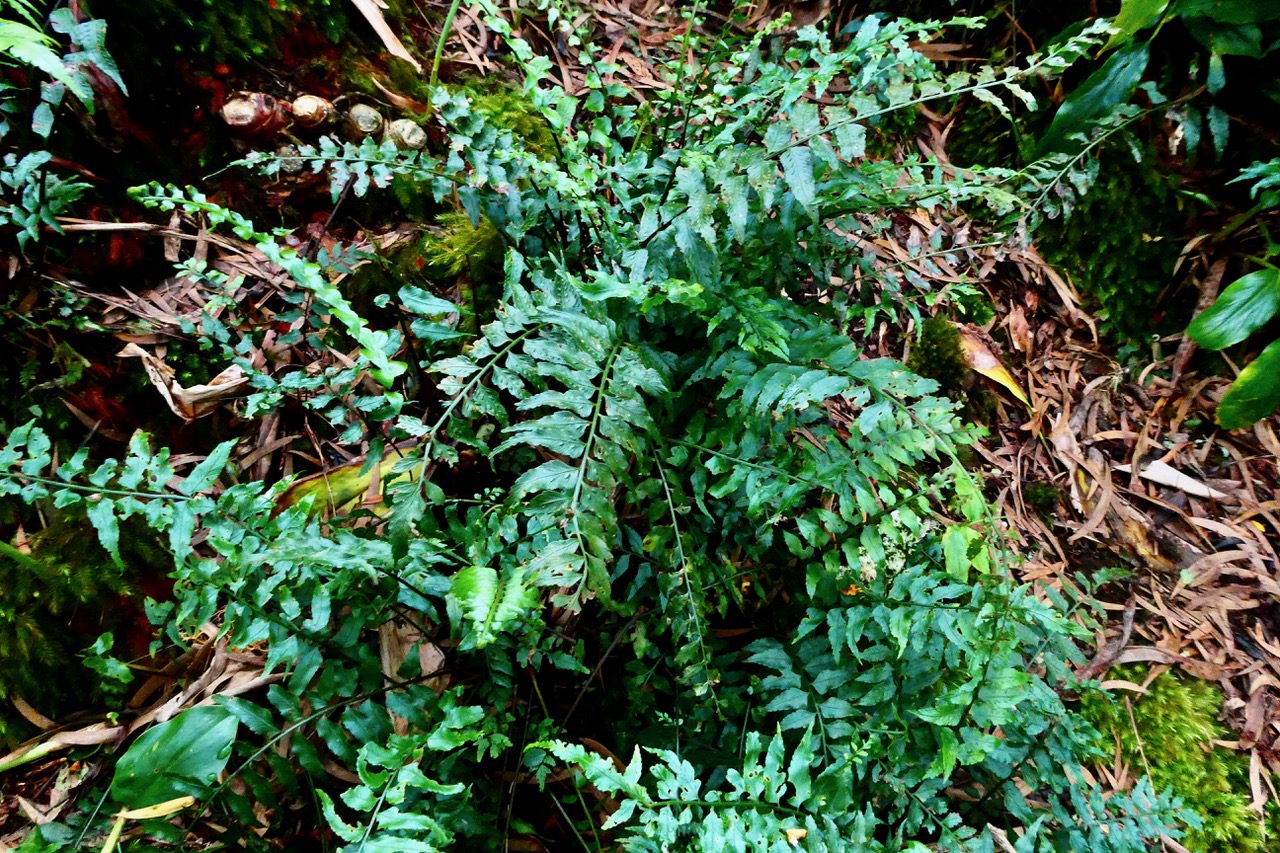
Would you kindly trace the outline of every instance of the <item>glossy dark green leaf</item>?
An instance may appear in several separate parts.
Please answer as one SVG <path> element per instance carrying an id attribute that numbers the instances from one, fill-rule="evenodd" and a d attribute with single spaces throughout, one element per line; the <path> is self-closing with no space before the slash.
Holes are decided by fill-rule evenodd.
<path id="1" fill-rule="evenodd" d="M 1220 402 L 1216 415 L 1217 423 L 1227 429 L 1245 428 L 1267 416 L 1280 404 L 1280 339 L 1273 342 L 1240 373 Z"/>
<path id="2" fill-rule="evenodd" d="M 1108 42 L 1104 50 L 1129 41 L 1136 33 L 1155 23 L 1168 7 L 1171 0 L 1123 0 L 1120 11 L 1111 25 L 1117 30 Z"/>
<path id="3" fill-rule="evenodd" d="M 421 288 L 412 286 L 407 286 L 400 289 L 399 294 L 402 303 L 407 310 L 415 314 L 431 317 L 444 316 L 459 310 L 455 305 Z"/>
<path id="4" fill-rule="evenodd" d="M 1144 42 L 1127 45 L 1113 53 L 1104 65 L 1068 96 L 1056 114 L 1039 148 L 1041 155 L 1075 148 L 1069 140 L 1070 135 L 1087 131 L 1093 123 L 1109 115 L 1119 106 L 1129 101 L 1141 81 L 1149 60 L 1149 44 Z"/>
<path id="5" fill-rule="evenodd" d="M 1227 24 L 1247 24 L 1280 19 L 1280 5 L 1272 0 L 1180 0 L 1172 10 L 1176 15 L 1202 17 Z"/>
<path id="6" fill-rule="evenodd" d="M 227 709 L 216 706 L 201 706 L 186 710 L 170 720 L 147 730 L 117 762 L 109 791 L 115 801 L 130 808 L 142 808 L 193 793 L 191 788 L 210 785 L 227 764 L 239 725 L 237 718 Z"/>
<path id="7" fill-rule="evenodd" d="M 1242 341 L 1280 312 L 1280 270 L 1267 268 L 1247 275 L 1230 284 L 1211 307 L 1196 317 L 1186 331 L 1200 346 L 1219 351 Z"/>
<path id="8" fill-rule="evenodd" d="M 1234 24 L 1217 22 L 1207 18 L 1187 17 L 1183 22 L 1194 38 L 1218 56 L 1232 55 L 1259 58 L 1263 55 L 1262 30 L 1255 24 Z"/>

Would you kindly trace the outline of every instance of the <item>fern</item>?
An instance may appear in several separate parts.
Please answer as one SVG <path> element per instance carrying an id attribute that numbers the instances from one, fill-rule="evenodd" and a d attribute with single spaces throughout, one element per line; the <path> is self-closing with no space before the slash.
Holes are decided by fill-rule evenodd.
<path id="1" fill-rule="evenodd" d="M 465 628 L 461 649 L 482 648 L 515 629 L 517 623 L 531 612 L 537 604 L 536 590 L 529 584 L 523 570 L 516 569 L 501 577 L 492 567 L 472 566 L 458 572 L 453 576 L 449 593 L 459 612 L 454 621 Z"/>
<path id="2" fill-rule="evenodd" d="M 511 780 L 541 780 L 548 798 L 574 786 L 561 826 L 636 850 L 826 850 L 991 849 L 990 825 L 1010 827 L 1022 850 L 1138 849 L 1161 833 L 1177 834 L 1177 804 L 1146 789 L 1105 803 L 1075 772 L 1093 737 L 1056 694 L 1073 658 L 1073 623 L 1009 577 L 1010 554 L 976 479 L 956 459 L 973 436 L 933 382 L 890 360 L 868 358 L 842 329 L 857 324 L 841 285 L 862 262 L 851 229 L 868 230 L 906 204 L 994 211 L 1012 228 L 1030 214 L 1028 190 L 1002 170 L 955 171 L 915 155 L 896 162 L 868 156 L 866 140 L 892 112 L 960 94 L 1027 100 L 1027 81 L 1059 70 L 1103 37 L 1097 26 L 1012 69 L 941 74 L 909 45 L 938 27 L 870 18 L 839 48 L 809 29 L 789 40 L 761 34 L 723 48 L 697 43 L 660 72 L 690 83 L 636 106 L 592 56 L 582 98 L 547 83 L 548 63 L 491 16 L 526 75 L 524 93 L 548 135 L 534 143 L 496 125 L 462 91 L 432 90 L 433 120 L 449 145 L 438 154 L 324 140 L 294 156 L 252 155 L 243 165 L 268 172 L 296 162 L 327 173 L 333 196 L 374 194 L 398 182 L 465 216 L 505 248 L 501 300 L 474 335 L 448 325 L 453 306 L 411 283 L 377 302 L 410 318 L 397 332 L 375 330 L 334 284 L 344 253 L 311 262 L 197 192 L 143 187 L 144 202 L 231 227 L 321 304 L 293 316 L 309 340 L 360 351 L 354 366 L 295 387 L 349 395 L 367 370 L 389 390 L 364 404 L 386 436 L 366 462 L 382 484 L 384 505 L 355 519 L 314 517 L 280 486 L 236 484 L 215 499 L 198 489 L 172 494 L 162 459 L 139 445 L 124 466 L 78 467 L 51 483 L 52 452 L 26 432 L 3 457 L 9 493 L 88 509 L 106 543 L 121 512 L 143 516 L 173 542 L 177 595 L 151 613 L 175 639 L 213 621 L 233 647 L 261 647 L 280 683 L 233 708 L 247 730 L 236 775 L 262 801 L 279 796 L 266 778 L 294 765 L 320 778 L 332 759 L 357 775 L 342 794 L 320 796 L 323 819 L 351 849 L 442 850 L 459 838 L 496 850 L 503 843 Z M 444 649 L 455 687 L 438 694 L 423 655 L 387 663 L 369 645 L 391 620 Z M 625 769 L 573 742 L 579 703 L 601 711 L 588 733 L 636 747 Z M 229 785 L 204 794 L 250 825 L 254 801 Z M 598 822 L 585 799 L 613 795 L 618 809 Z M 240 357 L 229 333 L 212 336 L 228 357 Z M 581 625 L 613 635 L 598 651 Z M 146 481 L 146 496 L 104 491 Z M 547 697 L 577 694 L 565 716 Z M 736 637 L 745 623 L 758 635 L 744 651 Z M 208 532 L 198 552 L 190 543 L 198 524 Z"/>
<path id="3" fill-rule="evenodd" d="M 320 266 L 305 259 L 294 249 L 280 247 L 274 235 L 257 231 L 251 221 L 240 215 L 208 202 L 204 194 L 192 188 L 185 192 L 176 188 L 153 185 L 133 189 L 133 196 L 145 205 L 164 211 L 181 210 L 186 213 L 208 216 L 212 225 L 229 223 L 239 238 L 253 242 L 266 258 L 289 274 L 297 284 L 312 293 L 344 326 L 348 332 L 361 346 L 361 353 L 373 367 L 373 375 L 384 385 L 389 386 L 405 369 L 404 364 L 390 359 L 386 351 L 392 340 L 388 333 L 371 330 L 365 320 L 357 314 L 340 290 L 323 277 Z M 395 404 L 397 397 L 393 392 L 386 397 Z"/>
<path id="4" fill-rule="evenodd" d="M 727 772 L 722 786 L 705 785 L 692 765 L 669 750 L 649 750 L 659 760 L 646 769 L 639 749 L 625 769 L 619 770 L 611 761 L 574 744 L 552 742 L 533 745 L 582 770 L 584 778 L 601 791 L 619 796 L 620 804 L 603 828 L 624 828 L 623 849 L 638 851 L 682 849 L 697 851 L 785 851 L 801 849 L 825 853 L 852 849 L 874 851 L 886 849 L 873 836 L 878 824 L 870 809 L 855 802 L 849 794 L 853 772 L 851 756 L 828 766 L 815 776 L 812 769 L 817 759 L 812 738 L 807 732 L 791 750 L 779 731 L 767 743 L 758 732 L 752 732 L 746 737 L 741 764 Z M 641 784 L 647 770 L 649 785 Z"/>

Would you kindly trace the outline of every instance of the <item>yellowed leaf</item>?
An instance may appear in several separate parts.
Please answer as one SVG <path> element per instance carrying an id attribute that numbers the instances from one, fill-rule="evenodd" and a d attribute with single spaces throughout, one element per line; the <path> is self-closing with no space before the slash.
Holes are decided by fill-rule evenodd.
<path id="1" fill-rule="evenodd" d="M 789 843 L 794 847 L 798 847 L 801 840 L 807 837 L 807 829 L 790 829 L 786 830 L 786 837 Z"/>
<path id="2" fill-rule="evenodd" d="M 415 481 L 421 476 L 424 467 L 421 462 L 408 472 L 392 475 L 392 469 L 403 456 L 400 451 L 412 444 L 407 442 L 386 453 L 382 460 L 369 471 L 362 473 L 367 460 L 362 457 L 339 467 L 298 480 L 277 499 L 279 507 L 295 506 L 308 496 L 315 496 L 313 511 L 328 514 L 337 514 L 354 510 L 372 487 L 379 492 L 392 483 L 407 479 Z M 387 508 L 384 502 L 366 500 L 366 505 L 376 514 L 383 515 Z"/>
<path id="3" fill-rule="evenodd" d="M 192 805 L 197 801 L 191 796 L 184 796 L 147 807 L 120 811 L 117 816 L 132 820 L 145 820 L 161 818 L 177 812 Z"/>
<path id="4" fill-rule="evenodd" d="M 1010 390 L 1019 401 L 1030 407 L 1029 401 L 1021 388 L 1008 371 L 974 332 L 967 326 L 956 324 L 960 337 L 961 348 L 967 364 L 973 370 Z"/>

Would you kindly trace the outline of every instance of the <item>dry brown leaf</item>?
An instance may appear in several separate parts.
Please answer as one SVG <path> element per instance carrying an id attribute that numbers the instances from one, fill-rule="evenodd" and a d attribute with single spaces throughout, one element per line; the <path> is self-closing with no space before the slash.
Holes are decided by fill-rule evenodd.
<path id="1" fill-rule="evenodd" d="M 1190 658 L 1155 647 L 1131 647 L 1120 653 L 1115 662 L 1117 666 L 1129 663 L 1141 662 L 1169 664 L 1179 666 L 1194 676 L 1209 681 L 1217 681 L 1221 670 L 1211 663 Z"/>
<path id="2" fill-rule="evenodd" d="M 400 94 L 389 89 L 376 77 L 370 77 L 374 85 L 393 106 L 405 111 L 417 113 L 427 113 L 430 109 L 430 105 L 421 101 Z"/>
<path id="3" fill-rule="evenodd" d="M 149 379 L 174 414 L 189 422 L 211 413 L 225 401 L 240 396 L 242 388 L 250 381 L 238 365 L 229 366 L 212 379 L 209 383 L 185 388 L 178 383 L 171 368 L 160 358 L 131 342 L 116 355 L 120 357 L 135 357 L 141 360 Z"/>
<path id="4" fill-rule="evenodd" d="M 10 701 L 22 717 L 42 731 L 48 731 L 56 727 L 56 723 L 43 715 L 17 694 L 10 694 Z"/>
<path id="5" fill-rule="evenodd" d="M 1149 690 L 1141 685 L 1124 679 L 1109 679 L 1101 682 L 1100 686 L 1104 690 L 1116 690 L 1121 689 L 1141 694 L 1148 694 Z"/>
<path id="6" fill-rule="evenodd" d="M 1016 306 L 1008 316 L 1006 324 L 1010 337 L 1011 342 L 1016 349 L 1024 353 L 1031 353 L 1033 340 L 1025 312 L 1021 306 Z"/>
<path id="7" fill-rule="evenodd" d="M 382 10 L 388 7 L 380 0 L 350 0 L 366 19 L 390 54 L 409 62 L 417 72 L 421 73 L 423 69 L 420 63 L 411 55 L 386 21 Z"/>
<path id="8" fill-rule="evenodd" d="M 1087 468 L 1097 487 L 1096 495 L 1088 495 L 1085 499 L 1093 505 L 1084 523 L 1067 539 L 1070 543 L 1089 536 L 1101 528 L 1108 515 L 1115 497 L 1115 492 L 1108 465 L 1102 464 L 1101 456 L 1095 451 L 1090 451 L 1091 460 L 1094 464 Z"/>

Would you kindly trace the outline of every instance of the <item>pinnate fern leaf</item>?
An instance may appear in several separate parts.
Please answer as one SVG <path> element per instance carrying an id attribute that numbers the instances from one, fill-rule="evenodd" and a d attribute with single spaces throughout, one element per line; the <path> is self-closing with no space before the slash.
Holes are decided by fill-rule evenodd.
<path id="1" fill-rule="evenodd" d="M 485 566 L 471 566 L 461 570 L 454 576 L 450 589 L 450 601 L 459 611 L 465 627 L 462 648 L 482 648 L 494 642 L 503 633 L 525 618 L 537 603 L 537 591 L 529 582 L 526 569 L 518 568 L 500 575 L 495 569 Z"/>

